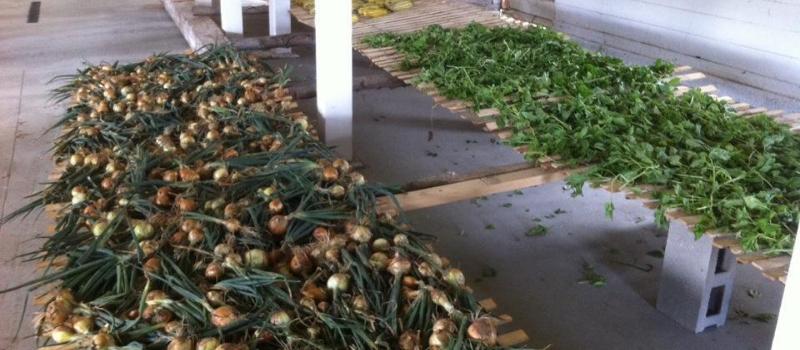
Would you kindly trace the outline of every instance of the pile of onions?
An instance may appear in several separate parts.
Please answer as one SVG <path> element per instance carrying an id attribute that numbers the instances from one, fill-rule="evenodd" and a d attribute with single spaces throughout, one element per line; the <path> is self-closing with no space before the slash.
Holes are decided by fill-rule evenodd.
<path id="1" fill-rule="evenodd" d="M 259 348 L 375 348 L 378 339 L 382 348 L 411 349 L 445 349 L 451 344 L 469 344 L 470 349 L 494 348 L 497 336 L 492 319 L 480 308 L 466 288 L 464 274 L 430 250 L 428 243 L 394 218 L 376 213 L 374 198 L 387 192 L 367 183 L 362 175 L 320 143 L 304 115 L 285 110 L 292 105 L 280 83 L 285 78 L 270 72 L 255 59 L 242 56 L 227 48 L 212 48 L 200 54 L 154 56 L 136 64 L 90 66 L 69 79 L 55 96 L 71 102 L 61 124 L 66 130 L 55 146 L 56 156 L 67 168 L 33 203 L 10 215 L 17 216 L 44 204 L 63 203 L 56 232 L 35 255 L 53 266 L 34 287 L 57 287 L 40 299 L 45 311 L 37 321 L 38 334 L 68 348 L 108 349 L 113 347 L 217 350 Z"/>

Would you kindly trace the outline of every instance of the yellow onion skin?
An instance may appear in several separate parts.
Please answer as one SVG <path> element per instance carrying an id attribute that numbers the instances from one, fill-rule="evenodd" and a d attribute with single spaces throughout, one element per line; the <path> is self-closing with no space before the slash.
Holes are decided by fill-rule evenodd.
<path id="1" fill-rule="evenodd" d="M 497 331 L 493 320 L 488 317 L 480 317 L 471 323 L 467 330 L 468 335 L 472 339 L 483 343 L 488 346 L 494 346 L 497 342 Z"/>
<path id="2" fill-rule="evenodd" d="M 197 342 L 195 350 L 215 350 L 220 344 L 218 338 L 209 337 L 201 339 Z"/>
<path id="3" fill-rule="evenodd" d="M 213 310 L 211 317 L 211 321 L 213 325 L 219 328 L 223 328 L 229 325 L 238 319 L 239 315 L 237 310 L 231 306 L 225 305 L 217 308 Z"/>

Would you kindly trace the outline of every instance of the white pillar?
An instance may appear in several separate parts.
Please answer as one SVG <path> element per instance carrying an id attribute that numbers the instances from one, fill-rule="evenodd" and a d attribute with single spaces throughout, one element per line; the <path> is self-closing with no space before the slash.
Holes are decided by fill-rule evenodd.
<path id="1" fill-rule="evenodd" d="M 315 9 L 315 28 L 317 95 L 317 106 L 321 121 L 323 139 L 328 145 L 335 146 L 338 154 L 351 160 L 353 151 L 352 138 L 353 103 L 352 76 L 353 71 L 352 36 L 352 5 L 351 0 L 316 0 Z"/>
<path id="2" fill-rule="evenodd" d="M 291 33 L 291 25 L 290 0 L 269 0 L 269 35 L 273 36 Z"/>
<path id="3" fill-rule="evenodd" d="M 800 238 L 796 238 L 792 259 L 787 278 L 786 285 L 784 289 L 783 298 L 779 314 L 774 338 L 772 346 L 772 350 L 794 350 L 800 348 Z"/>
<path id="4" fill-rule="evenodd" d="M 242 0 L 220 0 L 221 27 L 225 33 L 239 34 L 243 34 L 243 23 Z"/>

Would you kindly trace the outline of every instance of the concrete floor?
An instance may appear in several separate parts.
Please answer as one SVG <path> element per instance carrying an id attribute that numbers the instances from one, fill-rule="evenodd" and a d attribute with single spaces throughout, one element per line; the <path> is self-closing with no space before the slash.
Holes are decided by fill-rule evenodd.
<path id="1" fill-rule="evenodd" d="M 530 345 L 539 348 L 551 345 L 551 349 L 769 349 L 774 331 L 774 321 L 761 322 L 746 316 L 778 314 L 783 285 L 767 280 L 751 266 L 739 266 L 728 324 L 720 329 L 710 329 L 698 336 L 682 328 L 655 309 L 661 265 L 658 255 L 665 248 L 666 232 L 654 224 L 652 211 L 619 195 L 586 188 L 584 197 L 572 198 L 560 182 L 536 188 L 407 213 L 415 229 L 438 236 L 437 249 L 463 268 L 478 296 L 494 298 L 500 306 L 499 312 L 510 313 L 515 319 L 511 327 L 524 329 L 532 338 Z M 369 180 L 395 185 L 442 174 L 464 174 L 483 168 L 524 162 L 523 157 L 466 121 L 442 108 L 435 107 L 432 99 L 410 87 L 362 91 L 355 94 L 355 157 L 367 167 L 363 171 Z M 800 101 L 769 93 L 714 77 L 689 83 L 692 87 L 714 83 L 720 94 L 757 106 L 794 112 L 800 111 Z M 295 48 L 298 59 L 273 60 L 275 66 L 291 65 L 297 81 L 313 81 L 313 48 Z M 583 278 L 585 263 L 607 278 L 606 287 L 596 288 L 578 282 Z M 649 64 L 651 60 L 633 53 L 607 50 L 581 42 L 588 49 L 603 51 L 633 64 Z M 376 74 L 378 70 L 356 54 L 356 75 Z M 539 225 L 547 227 L 547 234 L 542 237 L 529 237 L 525 233 Z M 611 200 L 616 208 L 613 221 L 605 218 L 604 205 Z M 315 112 L 315 100 L 301 101 L 301 105 L 310 116 Z M 261 34 L 255 27 L 252 35 Z"/>
<path id="2" fill-rule="evenodd" d="M 514 316 L 513 328 L 522 328 L 532 337 L 531 346 L 558 349 L 769 349 L 775 321 L 764 323 L 747 319 L 730 320 L 727 326 L 696 335 L 682 329 L 654 309 L 661 260 L 653 255 L 664 247 L 666 233 L 653 225 L 652 212 L 635 203 L 603 191 L 588 190 L 582 198 L 571 198 L 559 182 L 546 186 L 409 213 L 409 218 L 417 230 L 438 235 L 437 249 L 465 270 L 478 296 L 495 298 L 503 312 Z M 0 215 L 15 208 L 46 179 L 51 164 L 46 152 L 53 135 L 40 136 L 61 109 L 46 104 L 47 80 L 55 74 L 71 73 L 82 61 L 133 60 L 154 52 L 183 50 L 187 47 L 157 0 L 131 0 L 123 2 L 103 0 L 66 0 L 56 3 L 44 2 L 39 24 L 25 24 L 29 2 L 0 0 L 4 10 L 0 17 L 0 145 Z M 523 162 L 522 157 L 462 119 L 435 105 L 429 97 L 409 87 L 361 91 L 356 94 L 355 146 L 358 160 L 365 164 L 364 172 L 370 180 L 395 185 L 443 173 L 462 174 L 486 167 Z M 0 226 L 4 243 L 0 248 L 0 290 L 34 276 L 31 266 L 11 259 L 39 244 L 29 239 L 32 229 L 42 230 L 48 222 L 29 220 Z M 732 307 L 750 314 L 777 313 L 782 286 L 763 278 L 750 267 L 740 267 Z M 0 295 L 0 308 L 8 310 L 0 322 L 0 349 L 32 349 L 32 338 L 13 340 L 26 292 Z M 799 103 L 721 81 L 717 85 L 723 93 L 754 105 L 797 111 Z M 274 60 L 274 66 L 292 65 L 297 81 L 313 78 L 313 50 L 297 48 L 298 59 Z M 602 289 L 579 283 L 586 262 L 609 281 Z M 380 71 L 358 58 L 356 74 L 373 74 Z M 617 208 L 614 220 L 604 218 L 603 205 L 612 200 Z M 524 234 L 538 224 L 548 228 L 545 237 L 529 237 Z M 300 101 L 303 108 L 312 113 L 315 100 Z M 20 334 L 29 336 L 28 316 Z M 633 267 L 652 268 L 648 273 Z"/>
<path id="3" fill-rule="evenodd" d="M 26 23 L 30 1 L 0 0 L 0 86 L 0 216 L 17 208 L 46 180 L 53 164 L 47 153 L 55 134 L 42 135 L 63 110 L 63 106 L 52 106 L 48 101 L 48 91 L 56 86 L 46 84 L 55 75 L 73 73 L 83 62 L 120 61 L 139 60 L 154 52 L 181 51 L 189 48 L 158 0 L 128 0 L 124 1 L 82 0 L 43 1 L 38 23 Z M 35 249 L 41 242 L 31 239 L 34 233 L 43 232 L 48 224 L 47 219 L 14 221 L 0 227 L 0 262 L 0 290 L 35 277 L 32 265 L 15 260 L 13 256 Z M 15 335 L 26 300 L 26 291 L 21 291 L 0 295 L 0 310 L 6 310 L 0 320 L 0 349 L 35 349 L 30 320 L 34 308 L 29 307 L 17 339 Z"/>

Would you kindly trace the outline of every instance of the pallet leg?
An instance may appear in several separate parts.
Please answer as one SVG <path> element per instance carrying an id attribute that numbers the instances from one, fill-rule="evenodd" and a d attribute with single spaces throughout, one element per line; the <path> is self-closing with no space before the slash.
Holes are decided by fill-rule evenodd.
<path id="1" fill-rule="evenodd" d="M 670 224 L 657 302 L 657 309 L 688 329 L 699 333 L 712 326 L 720 327 L 725 324 L 731 298 L 737 258 L 728 250 L 714 247 L 712 237 L 704 235 L 697 240 L 691 229 L 678 220 L 673 220 Z"/>
<path id="2" fill-rule="evenodd" d="M 353 103 L 352 5 L 350 0 L 317 0 L 315 15 L 316 72 L 317 86 L 317 108 L 321 119 L 320 121 L 324 143 L 335 147 L 335 151 L 342 157 L 352 160 L 353 154 L 352 135 Z"/>
<path id="3" fill-rule="evenodd" d="M 230 34 L 243 34 L 244 27 L 243 21 L 242 0 L 220 0 L 221 27 L 224 32 Z"/>
<path id="4" fill-rule="evenodd" d="M 772 346 L 772 350 L 785 350 L 796 349 L 800 341 L 800 334 L 797 327 L 800 323 L 800 264 L 796 261 L 790 264 L 789 271 L 786 280 L 786 284 L 781 305 Z M 796 239 L 792 256 L 794 258 L 800 257 L 800 239 Z M 800 237 L 800 234 L 795 237 Z"/>
<path id="5" fill-rule="evenodd" d="M 269 0 L 269 35 L 272 36 L 287 34 L 291 33 L 291 23 L 290 0 Z"/>

